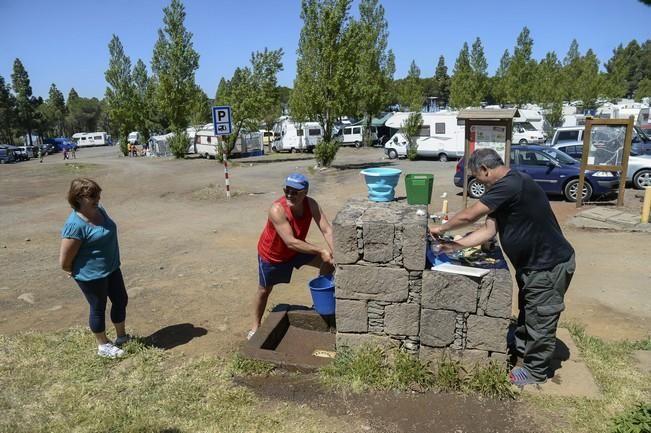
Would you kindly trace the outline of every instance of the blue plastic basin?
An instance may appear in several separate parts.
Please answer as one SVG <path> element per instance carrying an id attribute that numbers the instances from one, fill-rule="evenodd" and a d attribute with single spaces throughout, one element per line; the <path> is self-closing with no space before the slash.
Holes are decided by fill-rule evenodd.
<path id="1" fill-rule="evenodd" d="M 380 202 L 393 201 L 395 194 L 395 188 L 398 183 L 402 171 L 400 169 L 392 168 L 368 168 L 360 172 L 364 177 L 367 186 L 369 199 L 376 202 Z"/>

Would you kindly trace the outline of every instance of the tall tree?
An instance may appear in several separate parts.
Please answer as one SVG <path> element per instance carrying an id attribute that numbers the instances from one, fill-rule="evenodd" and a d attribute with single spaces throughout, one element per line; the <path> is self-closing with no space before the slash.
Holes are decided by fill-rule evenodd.
<path id="1" fill-rule="evenodd" d="M 450 77 L 448 74 L 448 69 L 445 63 L 444 55 L 440 55 L 438 61 L 435 72 L 434 78 L 437 86 L 438 94 L 438 103 L 444 107 L 448 105 L 450 92 Z"/>
<path id="2" fill-rule="evenodd" d="M 148 97 L 149 79 L 145 63 L 139 58 L 131 73 L 133 94 L 132 113 L 134 128 L 140 133 L 144 140 L 149 139 L 149 128 L 150 124 L 149 115 L 151 111 L 149 104 Z"/>
<path id="3" fill-rule="evenodd" d="M 252 53 L 249 66 L 236 69 L 231 80 L 220 80 L 215 100 L 218 105 L 230 105 L 232 109 L 233 130 L 231 135 L 227 137 L 226 146 L 222 151 L 226 156 L 230 155 L 241 131 L 256 131 L 259 124 L 264 122 L 265 118 L 271 113 L 275 114 L 279 103 L 277 88 L 277 73 L 282 70 L 282 59 L 283 53 L 282 49 L 270 51 L 266 47 L 264 51 Z"/>
<path id="4" fill-rule="evenodd" d="M 15 109 L 16 103 L 15 98 L 11 93 L 9 84 L 5 83 L 5 79 L 0 74 L 0 141 L 11 144 L 14 143 L 12 130 L 15 122 Z"/>
<path id="5" fill-rule="evenodd" d="M 578 77 L 581 73 L 582 66 L 581 63 L 581 55 L 579 49 L 578 42 L 574 38 L 563 61 L 563 73 L 564 83 L 563 87 L 564 91 L 564 99 L 570 101 L 575 100 L 579 98 L 578 94 L 579 88 L 581 84 Z"/>
<path id="6" fill-rule="evenodd" d="M 199 54 L 193 49 L 192 38 L 192 33 L 187 31 L 184 23 L 186 15 L 185 8 L 180 0 L 172 0 L 171 4 L 164 9 L 164 27 L 158 31 L 158 39 L 155 45 L 152 61 L 152 69 L 157 81 L 156 99 L 158 108 L 168 120 L 172 129 L 178 131 L 186 128 L 189 122 L 193 96 L 196 96 L 195 87 L 195 72 L 198 68 L 199 60 Z"/>
<path id="7" fill-rule="evenodd" d="M 131 72 L 131 61 L 124 51 L 123 46 L 118 36 L 113 35 L 109 45 L 109 66 L 105 73 L 105 78 L 108 85 L 105 92 L 105 98 L 109 111 L 109 116 L 113 130 L 112 133 L 124 143 L 126 143 L 126 138 L 135 125 L 134 113 L 138 107 L 135 107 L 134 89 Z M 125 152 L 126 147 L 122 146 L 122 151 Z M 70 97 L 68 103 L 71 104 Z"/>
<path id="8" fill-rule="evenodd" d="M 538 73 L 534 95 L 534 101 L 545 104 L 562 101 L 563 94 L 562 91 L 562 66 L 555 52 L 553 51 L 547 53 L 544 59 L 540 63 L 537 69 Z"/>
<path id="9" fill-rule="evenodd" d="M 63 93 L 58 89 L 54 83 L 52 83 L 49 90 L 47 103 L 45 104 L 48 106 L 46 109 L 50 115 L 54 130 L 55 135 L 65 135 L 65 127 L 66 107 Z"/>
<path id="10" fill-rule="evenodd" d="M 533 89 L 535 85 L 536 77 L 536 61 L 532 59 L 533 41 L 528 28 L 524 27 L 517 39 L 513 54 L 506 74 L 505 81 L 507 88 L 507 96 L 510 102 L 520 106 L 533 100 Z"/>
<path id="11" fill-rule="evenodd" d="M 538 66 L 537 71 L 538 78 L 534 92 L 535 101 L 539 102 L 546 108 L 547 112 L 546 119 L 552 127 L 560 126 L 562 119 L 563 90 L 562 85 L 563 81 L 562 70 L 562 65 L 555 52 L 553 51 L 547 53 L 545 57 Z"/>
<path id="12" fill-rule="evenodd" d="M 401 100 L 403 104 L 409 107 L 409 111 L 420 112 L 423 106 L 425 100 L 425 96 L 420 77 L 421 71 L 415 62 L 415 60 L 412 60 L 407 76 L 403 83 Z"/>
<path id="13" fill-rule="evenodd" d="M 331 142 L 333 127 L 338 118 L 355 111 L 350 97 L 356 84 L 355 75 L 355 64 L 358 53 L 354 46 L 354 35 L 350 29 L 351 19 L 349 15 L 351 0 L 301 0 L 301 18 L 303 22 L 297 52 L 297 70 L 289 105 L 292 117 L 299 122 L 310 120 L 319 121 L 324 131 L 324 142 Z"/>
<path id="14" fill-rule="evenodd" d="M 365 118 L 364 139 L 365 144 L 370 145 L 371 137 L 371 125 L 373 116 L 378 115 L 387 104 L 389 99 L 388 90 L 388 84 L 393 80 L 393 74 L 389 67 L 389 54 L 387 50 L 388 40 L 388 27 L 384 14 L 384 9 L 378 0 L 361 0 L 359 7 L 360 17 L 355 26 L 356 31 L 358 55 L 356 57 L 356 69 L 357 84 L 354 88 L 357 101 L 357 113 Z"/>
<path id="15" fill-rule="evenodd" d="M 474 101 L 473 71 L 470 62 L 470 56 L 468 44 L 465 42 L 456 60 L 451 80 L 450 101 L 450 105 L 455 108 L 462 108 L 473 105 Z"/>
<path id="16" fill-rule="evenodd" d="M 509 51 L 505 48 L 498 67 L 493 78 L 491 79 L 490 92 L 492 96 L 492 101 L 499 104 L 504 104 L 508 102 L 507 90 L 506 75 L 511 62 L 511 56 Z"/>
<path id="17" fill-rule="evenodd" d="M 576 89 L 579 98 L 583 103 L 584 108 L 592 109 L 597 107 L 597 99 L 603 95 L 603 90 L 605 87 L 605 77 L 600 74 L 599 69 L 599 61 L 592 49 L 588 49 L 584 57 L 581 58 L 580 65 L 580 72 L 577 78 L 577 82 L 581 84 Z"/>
<path id="18" fill-rule="evenodd" d="M 34 111 L 34 104 L 32 101 L 32 90 L 29 77 L 20 59 L 16 58 L 13 65 L 12 81 L 13 89 L 16 95 L 16 108 L 18 124 L 23 131 L 27 132 L 29 145 L 33 145 L 32 138 L 32 134 Z"/>
<path id="19" fill-rule="evenodd" d="M 480 39 L 478 36 L 473 44 L 470 55 L 470 60 L 473 76 L 473 86 L 474 88 L 473 105 L 478 105 L 483 101 L 485 101 L 488 95 L 488 83 L 487 62 L 482 44 Z"/>

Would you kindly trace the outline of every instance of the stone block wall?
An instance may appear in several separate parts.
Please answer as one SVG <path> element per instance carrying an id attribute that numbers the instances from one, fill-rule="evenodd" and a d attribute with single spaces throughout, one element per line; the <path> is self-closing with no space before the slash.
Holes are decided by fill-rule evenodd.
<path id="1" fill-rule="evenodd" d="M 427 210 L 425 206 L 408 205 L 405 201 L 378 203 L 362 199 L 353 199 L 346 203 L 333 222 L 336 262 L 336 297 L 337 347 L 358 347 L 366 344 L 379 345 L 386 348 L 402 348 L 426 360 L 439 358 L 443 353 L 474 362 L 506 359 L 506 339 L 512 307 L 512 281 L 508 268 L 492 269 L 485 277 L 477 278 L 425 269 L 426 259 Z"/>

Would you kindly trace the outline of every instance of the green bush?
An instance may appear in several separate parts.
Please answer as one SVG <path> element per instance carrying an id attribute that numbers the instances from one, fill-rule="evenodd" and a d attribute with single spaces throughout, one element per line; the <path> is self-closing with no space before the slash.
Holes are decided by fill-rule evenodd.
<path id="1" fill-rule="evenodd" d="M 180 159 L 185 157 L 186 152 L 189 145 L 189 138 L 184 130 L 178 130 L 173 132 L 175 133 L 170 139 L 168 143 L 171 152 L 175 158 Z"/>
<path id="2" fill-rule="evenodd" d="M 614 418 L 611 433 L 646 433 L 651 432 L 651 403 L 637 403 L 635 406 L 622 414 Z"/>
<path id="3" fill-rule="evenodd" d="M 339 148 L 339 143 L 333 140 L 328 142 L 325 141 L 319 144 L 315 148 L 315 158 L 319 166 L 324 167 L 329 167 L 334 160 Z"/>
<path id="4" fill-rule="evenodd" d="M 128 156 L 129 146 L 129 144 L 127 140 L 125 139 L 121 139 L 119 143 L 119 149 L 123 156 Z"/>
<path id="5" fill-rule="evenodd" d="M 417 159 L 417 153 L 418 145 L 416 140 L 420 133 L 421 128 L 423 123 L 422 115 L 418 112 L 414 112 L 416 113 L 411 113 L 405 121 L 401 129 L 403 133 L 406 137 L 409 142 L 406 155 L 408 159 L 413 161 Z"/>

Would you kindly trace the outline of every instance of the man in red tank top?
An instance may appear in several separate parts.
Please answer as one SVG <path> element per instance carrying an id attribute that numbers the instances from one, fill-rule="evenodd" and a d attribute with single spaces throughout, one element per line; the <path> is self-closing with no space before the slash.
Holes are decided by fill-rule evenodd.
<path id="1" fill-rule="evenodd" d="M 308 178 L 299 173 L 292 173 L 285 179 L 284 196 L 276 200 L 269 210 L 267 222 L 258 242 L 258 262 L 259 284 L 254 301 L 254 323 L 246 338 L 251 338 L 260 325 L 269 295 L 276 284 L 290 282 L 293 269 L 306 265 L 320 268 L 320 275 L 330 275 L 334 269 L 332 228 L 324 212 L 313 198 L 307 196 L 309 185 Z M 327 248 L 317 246 L 305 241 L 312 219 L 317 224 L 327 243 Z"/>

